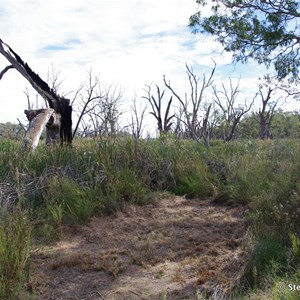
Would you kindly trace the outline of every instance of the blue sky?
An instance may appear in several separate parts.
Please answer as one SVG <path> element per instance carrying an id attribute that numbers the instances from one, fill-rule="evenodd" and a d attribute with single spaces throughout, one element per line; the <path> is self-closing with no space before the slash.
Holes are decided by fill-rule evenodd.
<path id="1" fill-rule="evenodd" d="M 230 77 L 236 80 L 241 76 L 241 87 L 251 98 L 251 93 L 255 93 L 257 78 L 265 72 L 265 67 L 252 64 L 232 66 L 230 54 L 221 52 L 221 48 L 211 37 L 191 34 L 187 26 L 189 18 L 198 8 L 195 0 L 87 0 L 83 1 L 59 0 L 14 0 L 0 1 L 0 38 L 7 43 L 46 81 L 48 71 L 53 67 L 60 72 L 60 77 L 63 81 L 61 88 L 63 93 L 73 92 L 86 78 L 87 72 L 92 68 L 94 74 L 100 74 L 101 81 L 108 85 L 113 82 L 124 88 L 125 108 L 136 93 L 137 100 L 141 101 L 144 85 L 152 82 L 163 87 L 162 75 L 165 75 L 182 94 L 189 88 L 185 72 L 185 63 L 191 64 L 200 77 L 203 73 L 209 73 L 213 65 L 212 58 L 217 64 L 215 82 L 225 82 Z M 36 98 L 36 93 L 25 80 L 15 70 L 10 70 L 0 82 L 0 93 L 1 105 L 6 107 L 0 111 L 0 122 L 16 122 L 17 118 L 24 119 L 23 111 L 27 108 L 27 101 L 24 92 L 28 87 L 32 101 Z M 0 56 L 0 67 L 1 71 L 7 64 L 5 58 Z"/>

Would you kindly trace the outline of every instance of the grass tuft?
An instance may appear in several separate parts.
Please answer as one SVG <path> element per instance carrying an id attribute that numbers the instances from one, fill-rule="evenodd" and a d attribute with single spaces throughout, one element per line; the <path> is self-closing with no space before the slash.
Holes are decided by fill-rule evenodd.
<path id="1" fill-rule="evenodd" d="M 27 272 L 27 268 L 29 260 L 29 255 L 31 236 L 31 225 L 29 221 L 28 214 L 18 207 L 11 211 L 1 210 L 0 215 L 0 299 L 15 299 L 22 288 L 24 282 L 29 274 Z"/>

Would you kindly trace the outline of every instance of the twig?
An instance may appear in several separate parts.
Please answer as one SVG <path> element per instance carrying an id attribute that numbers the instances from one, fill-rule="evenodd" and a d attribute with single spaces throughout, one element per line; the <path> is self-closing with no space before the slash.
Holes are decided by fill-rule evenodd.
<path id="1" fill-rule="evenodd" d="M 98 291 L 97 292 L 97 293 L 100 297 L 101 299 L 105 300 L 104 296 Z"/>
<path id="2" fill-rule="evenodd" d="M 1 80 L 4 74 L 10 69 L 14 68 L 14 66 L 12 65 L 10 65 L 6 67 L 0 72 L 0 80 Z"/>

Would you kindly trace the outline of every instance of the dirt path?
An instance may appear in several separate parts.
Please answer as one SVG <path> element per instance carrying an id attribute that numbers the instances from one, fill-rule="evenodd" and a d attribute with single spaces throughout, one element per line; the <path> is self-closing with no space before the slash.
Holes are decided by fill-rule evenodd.
<path id="1" fill-rule="evenodd" d="M 126 211 L 113 216 L 93 218 L 86 226 L 74 228 L 66 228 L 62 239 L 57 244 L 33 250 L 31 262 L 31 278 L 28 284 L 38 299 L 50 299 L 57 300 L 84 299 L 88 300 L 95 299 L 115 300 L 132 299 L 196 299 L 196 291 L 217 292 L 227 292 L 238 280 L 244 265 L 244 255 L 241 244 L 246 229 L 242 207 L 230 207 L 213 205 L 209 200 L 186 200 L 179 197 L 169 199 L 164 199 L 159 204 L 140 207 L 129 206 Z"/>

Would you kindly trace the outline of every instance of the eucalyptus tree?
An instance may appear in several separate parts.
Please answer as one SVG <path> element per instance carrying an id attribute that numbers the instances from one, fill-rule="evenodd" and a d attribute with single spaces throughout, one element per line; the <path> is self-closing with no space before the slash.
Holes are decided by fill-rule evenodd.
<path id="1" fill-rule="evenodd" d="M 299 22 L 300 14 L 299 7 L 300 5 L 298 0 L 215 0 L 211 1 L 201 0 L 197 0 L 200 10 L 190 17 L 189 24 L 194 33 L 202 32 L 216 36 L 217 40 L 221 43 L 225 51 L 233 52 L 234 61 L 246 62 L 250 57 L 259 63 L 268 66 L 273 65 L 278 78 L 281 79 L 288 77 L 292 79 L 298 79 L 300 62 L 299 56 L 300 50 L 300 41 Z M 203 6 L 210 6 L 211 12 L 209 16 L 204 16 L 201 12 Z"/>

